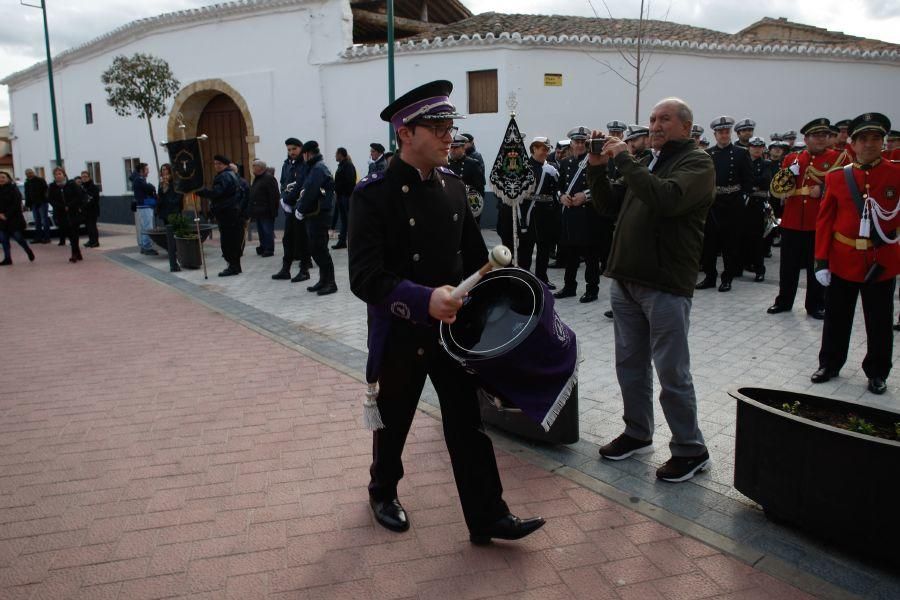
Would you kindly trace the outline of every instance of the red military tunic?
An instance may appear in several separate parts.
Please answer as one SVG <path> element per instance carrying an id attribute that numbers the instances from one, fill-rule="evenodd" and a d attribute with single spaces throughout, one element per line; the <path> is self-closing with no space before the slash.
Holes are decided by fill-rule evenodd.
<path id="1" fill-rule="evenodd" d="M 859 237 L 861 217 L 848 187 L 842 169 L 827 174 L 825 196 L 822 200 L 817 220 L 815 250 L 816 262 L 827 261 L 827 267 L 832 273 L 845 280 L 853 282 L 863 282 L 868 271 L 876 261 L 885 268 L 878 281 L 884 281 L 900 274 L 900 244 L 885 244 L 874 248 L 868 239 L 860 242 L 867 247 L 859 250 L 854 243 Z M 896 207 L 900 198 L 900 166 L 881 160 L 876 166 L 865 171 L 854 165 L 853 175 L 861 195 L 869 194 L 884 210 L 890 211 Z M 882 231 L 892 238 L 900 224 L 900 215 L 888 221 L 879 221 Z M 878 235 L 873 222 L 870 235 L 874 240 Z"/>
<path id="2" fill-rule="evenodd" d="M 835 148 L 839 155 L 835 162 L 835 166 L 844 166 L 856 160 L 856 156 L 851 144 L 846 142 L 843 144 L 838 144 Z"/>
<path id="3" fill-rule="evenodd" d="M 884 151 L 881 155 L 886 159 L 895 162 L 900 162 L 900 146 L 891 151 Z"/>
<path id="4" fill-rule="evenodd" d="M 816 219 L 819 209 L 820 198 L 812 198 L 809 194 L 812 187 L 818 185 L 824 185 L 825 176 L 828 171 L 834 167 L 839 155 L 838 151 L 827 149 L 813 157 L 805 148 L 802 152 L 787 154 L 782 163 L 782 168 L 789 168 L 796 160 L 799 167 L 799 174 L 795 177 L 796 185 L 793 195 L 785 198 L 781 224 L 782 228 L 801 231 L 814 231 L 816 227 Z"/>

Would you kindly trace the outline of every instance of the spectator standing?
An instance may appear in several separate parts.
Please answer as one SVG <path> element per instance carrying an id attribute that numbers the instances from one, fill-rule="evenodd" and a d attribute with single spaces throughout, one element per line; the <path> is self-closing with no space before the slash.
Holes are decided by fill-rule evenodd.
<path id="1" fill-rule="evenodd" d="M 176 191 L 173 179 L 173 174 L 171 165 L 167 163 L 160 167 L 160 177 L 157 202 L 157 214 L 164 227 L 168 222 L 169 216 L 173 214 L 181 214 L 183 210 L 183 194 Z"/>
<path id="2" fill-rule="evenodd" d="M 388 163 L 388 158 L 385 154 L 385 147 L 379 143 L 370 143 L 370 162 L 368 168 L 368 175 L 371 175 L 375 173 L 382 173 L 387 169 Z"/>
<path id="3" fill-rule="evenodd" d="M 688 336 L 690 311 L 703 240 L 704 223 L 715 196 L 716 174 L 712 159 L 690 139 L 693 112 L 681 99 L 667 98 L 655 105 L 650 117 L 650 142 L 655 156 L 636 160 L 621 139 L 609 138 L 600 154 L 589 154 L 588 180 L 597 209 L 616 199 L 608 177 L 607 161 L 614 160 L 626 190 L 613 238 L 606 275 L 612 279 L 611 300 L 614 318 L 616 373 L 623 396 L 625 432 L 599 449 L 601 457 L 619 461 L 635 454 L 652 452 L 653 422 L 653 379 L 651 363 L 655 366 L 661 389 L 659 400 L 672 433 L 670 458 L 656 473 L 659 479 L 672 482 L 685 481 L 708 465 L 709 455 L 698 422 L 696 397 L 690 371 Z M 633 248 L 648 248 L 639 253 Z"/>
<path id="4" fill-rule="evenodd" d="M 5 256 L 0 265 L 12 265 L 10 239 L 14 239 L 23 249 L 28 257 L 29 261 L 33 261 L 35 256 L 24 237 L 24 232 L 26 228 L 26 223 L 22 210 L 22 196 L 17 186 L 8 173 L 0 171 L 0 242 Z"/>
<path id="5" fill-rule="evenodd" d="M 100 211 L 100 190 L 91 177 L 89 171 L 82 171 L 80 178 L 81 182 L 81 187 L 85 194 L 85 204 L 83 213 L 88 237 L 88 241 L 84 247 L 99 247 L 99 235 L 97 223 L 98 223 Z"/>
<path id="6" fill-rule="evenodd" d="M 346 149 L 342 147 L 337 149 L 335 157 L 338 164 L 334 178 L 336 202 L 335 213 L 340 219 L 340 227 L 338 241 L 331 249 L 342 249 L 347 247 L 347 238 L 350 198 L 355 187 L 357 179 L 356 169 Z"/>
<path id="7" fill-rule="evenodd" d="M 278 214 L 280 196 L 278 183 L 275 178 L 270 172 L 265 162 L 261 160 L 255 160 L 252 164 L 254 179 L 249 191 L 249 216 L 256 221 L 259 239 L 259 244 L 256 250 L 257 254 L 263 257 L 269 257 L 274 256 L 274 236 L 275 220 Z"/>
<path id="8" fill-rule="evenodd" d="M 24 185 L 26 207 L 32 211 L 35 228 L 35 243 L 45 244 L 50 243 L 50 232 L 49 203 L 47 199 L 48 184 L 44 178 L 36 175 L 33 169 L 25 169 L 26 181 Z"/>
<path id="9" fill-rule="evenodd" d="M 218 225 L 221 237 L 221 249 L 223 257 L 228 264 L 227 268 L 219 273 L 219 277 L 235 276 L 242 272 L 240 260 L 241 256 L 241 237 L 244 231 L 238 194 L 239 190 L 239 178 L 230 168 L 231 160 L 222 155 L 215 155 L 213 159 L 213 165 L 216 172 L 211 188 L 206 188 L 199 191 L 198 196 L 210 199 L 210 210 Z"/>
<path id="10" fill-rule="evenodd" d="M 139 163 L 130 178 L 136 206 L 136 226 L 138 234 L 138 244 L 142 255 L 157 255 L 158 253 L 152 246 L 152 241 L 146 232 L 154 228 L 154 215 L 157 203 L 155 188 L 146 179 L 150 169 L 146 163 Z"/>
<path id="11" fill-rule="evenodd" d="M 319 269 L 319 281 L 306 289 L 310 292 L 315 292 L 321 296 L 337 292 L 334 267 L 328 248 L 328 228 L 334 203 L 334 181 L 329 169 L 325 164 L 316 141 L 310 140 L 302 145 L 302 154 L 306 167 L 301 190 L 299 185 L 292 189 L 285 197 L 285 202 L 296 202 L 294 216 L 301 224 L 305 224 L 309 242 L 309 252 Z"/>
<path id="12" fill-rule="evenodd" d="M 74 263 L 83 259 L 79 244 L 79 234 L 78 230 L 83 218 L 82 213 L 85 201 L 85 193 L 79 185 L 73 180 L 69 180 L 65 171 L 61 166 L 53 169 L 53 180 L 48 187 L 48 199 L 54 210 L 54 218 L 60 230 L 60 236 L 64 239 L 68 238 L 71 248 L 71 255 L 68 262 Z"/>
<path id="13" fill-rule="evenodd" d="M 301 156 L 302 142 L 296 138 L 291 137 L 285 140 L 287 156 L 282 166 L 280 181 L 280 190 L 281 194 L 280 205 L 285 215 L 284 230 L 282 241 L 284 251 L 282 269 L 271 277 L 275 280 L 290 280 L 295 283 L 310 279 L 309 270 L 313 266 L 309 253 L 309 247 L 306 228 L 304 224 L 296 219 L 294 215 L 296 207 L 296 194 L 289 193 L 296 188 L 297 195 L 302 187 L 305 174 L 305 163 Z M 291 265 L 296 259 L 300 264 L 299 272 L 293 278 L 290 273 Z"/>

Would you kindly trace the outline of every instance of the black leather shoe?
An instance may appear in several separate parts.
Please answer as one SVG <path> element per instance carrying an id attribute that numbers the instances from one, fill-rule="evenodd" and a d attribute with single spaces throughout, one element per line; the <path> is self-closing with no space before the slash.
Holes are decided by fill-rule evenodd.
<path id="1" fill-rule="evenodd" d="M 763 273 L 757 273 L 754 278 L 754 282 L 763 282 L 765 279 L 765 274 Z"/>
<path id="2" fill-rule="evenodd" d="M 706 289 L 710 289 L 716 287 L 716 283 L 714 278 L 707 277 L 700 282 L 696 284 L 695 289 L 700 290 Z"/>
<path id="3" fill-rule="evenodd" d="M 262 248 L 258 246 L 255 250 L 257 255 L 261 255 L 263 254 L 263 250 Z"/>
<path id="4" fill-rule="evenodd" d="M 492 538 L 507 540 L 518 540 L 534 532 L 545 524 L 544 519 L 539 517 L 527 519 L 521 519 L 511 514 L 507 514 L 489 526 L 482 530 L 470 531 L 470 541 L 476 545 L 482 545 L 489 544 Z"/>
<path id="5" fill-rule="evenodd" d="M 317 291 L 317 295 L 322 296 L 332 294 L 338 291 L 337 285 L 333 282 L 323 286 L 322 288 Z"/>
<path id="6" fill-rule="evenodd" d="M 320 279 L 316 284 L 307 287 L 307 291 L 310 292 L 316 292 L 323 288 L 326 284 Z"/>
<path id="7" fill-rule="evenodd" d="M 580 303 L 587 303 L 595 301 L 598 299 L 598 292 L 590 291 L 582 295 L 579 300 Z"/>
<path id="8" fill-rule="evenodd" d="M 259 255 L 262 257 L 272 257 L 274 256 L 274 252 L 263 252 Z"/>
<path id="9" fill-rule="evenodd" d="M 787 312 L 791 310 L 790 308 L 784 307 L 777 304 L 774 304 L 768 308 L 766 312 L 769 314 L 777 314 L 783 312 Z"/>
<path id="10" fill-rule="evenodd" d="M 878 395 L 884 394 L 886 392 L 887 388 L 885 379 L 881 377 L 873 377 L 868 379 L 868 390 L 872 393 Z"/>
<path id="11" fill-rule="evenodd" d="M 573 288 L 565 287 L 565 285 L 562 289 L 554 293 L 553 296 L 554 298 L 559 299 L 573 297 L 576 295 L 576 290 Z"/>
<path id="12" fill-rule="evenodd" d="M 306 270 L 301 270 L 297 275 L 290 279 L 292 283 L 295 283 L 305 281 L 310 279 L 310 273 Z"/>
<path id="13" fill-rule="evenodd" d="M 829 380 L 838 376 L 839 372 L 823 367 L 815 371 L 810 378 L 812 383 L 823 383 L 829 381 Z"/>
<path id="14" fill-rule="evenodd" d="M 331 246 L 332 249 L 343 249 L 347 248 L 347 244 L 343 242 L 339 242 Z"/>
<path id="15" fill-rule="evenodd" d="M 218 277 L 225 277 L 238 275 L 242 272 L 240 270 L 232 268 L 233 267 L 229 267 L 224 270 L 218 273 Z"/>
<path id="16" fill-rule="evenodd" d="M 290 271 L 289 268 L 283 268 L 277 273 L 270 277 L 274 280 L 286 280 L 291 279 Z"/>
<path id="17" fill-rule="evenodd" d="M 813 318 L 819 320 L 824 320 L 825 316 L 825 310 L 823 309 L 819 309 L 812 311 L 808 311 L 808 315 Z"/>
<path id="18" fill-rule="evenodd" d="M 611 309 L 604 312 L 604 316 L 610 319 L 613 319 L 614 317 L 613 311 Z"/>
<path id="19" fill-rule="evenodd" d="M 718 288 L 719 293 L 720 292 L 726 292 L 731 291 L 732 287 L 732 284 L 730 280 L 723 280 Z"/>
<path id="20" fill-rule="evenodd" d="M 387 529 L 397 532 L 403 532 L 408 530 L 410 525 L 407 515 L 402 506 L 396 498 L 386 501 L 380 501 L 370 498 L 370 504 L 377 522 Z"/>

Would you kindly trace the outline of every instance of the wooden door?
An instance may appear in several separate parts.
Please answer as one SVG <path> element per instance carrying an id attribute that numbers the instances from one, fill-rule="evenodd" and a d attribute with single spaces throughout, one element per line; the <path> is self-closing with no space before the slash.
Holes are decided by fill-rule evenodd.
<path id="1" fill-rule="evenodd" d="M 248 146 L 246 142 L 247 132 L 246 123 L 240 110 L 231 98 L 224 94 L 219 94 L 211 99 L 202 112 L 198 126 L 198 135 L 205 134 L 210 138 L 204 143 L 203 150 L 205 184 L 209 187 L 215 175 L 215 170 L 213 166 L 213 156 L 220 154 L 227 156 L 235 163 L 243 166 L 245 179 L 250 171 Z"/>

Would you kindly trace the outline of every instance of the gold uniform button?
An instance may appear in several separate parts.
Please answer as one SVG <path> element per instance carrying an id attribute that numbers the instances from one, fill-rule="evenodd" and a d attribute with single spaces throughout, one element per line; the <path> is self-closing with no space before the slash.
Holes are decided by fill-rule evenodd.
<path id="1" fill-rule="evenodd" d="M 423 356 L 425 352 L 423 348 L 418 348 L 416 352 L 418 356 Z"/>
<path id="2" fill-rule="evenodd" d="M 411 227 L 416 225 L 414 224 L 416 223 L 414 218 L 410 218 L 409 220 L 409 224 Z"/>
<path id="3" fill-rule="evenodd" d="M 416 253 L 412 256 L 412 260 L 417 263 L 420 259 L 420 255 L 417 253 Z"/>
<path id="4" fill-rule="evenodd" d="M 407 185 L 403 185 L 401 188 L 402 192 L 404 193 L 408 193 L 409 191 L 409 186 Z"/>

